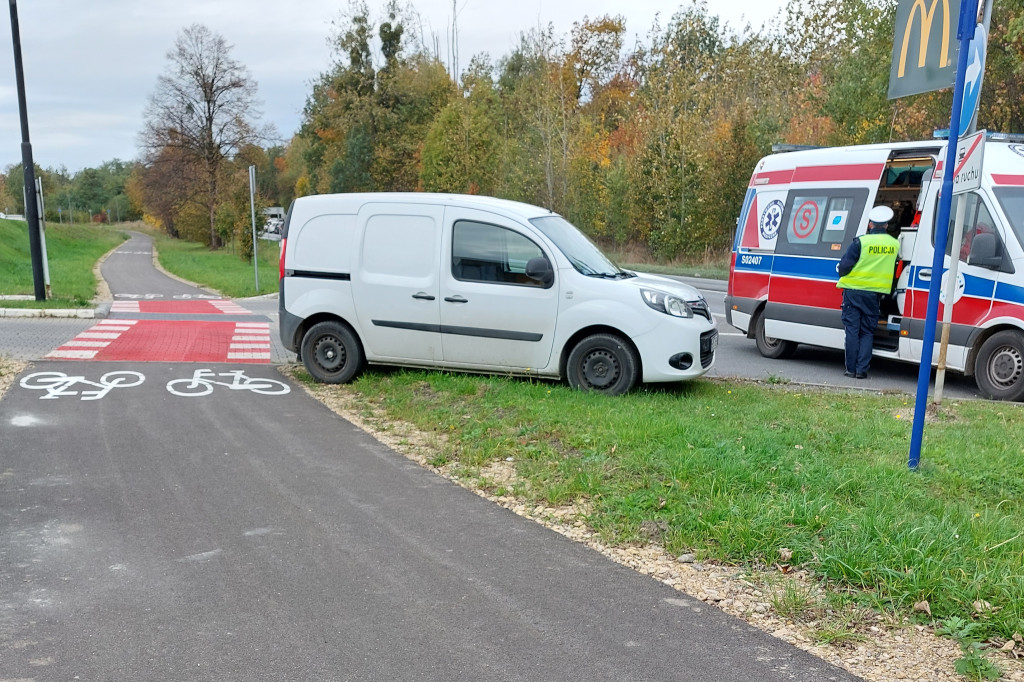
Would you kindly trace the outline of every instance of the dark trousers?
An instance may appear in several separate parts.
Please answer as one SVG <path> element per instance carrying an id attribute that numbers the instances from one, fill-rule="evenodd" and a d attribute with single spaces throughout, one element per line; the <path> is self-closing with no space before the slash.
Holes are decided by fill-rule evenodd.
<path id="1" fill-rule="evenodd" d="M 845 331 L 845 357 L 846 371 L 858 374 L 866 374 L 869 368 L 872 351 L 874 334 L 879 320 L 880 308 L 879 293 L 848 289 L 843 289 L 842 320 Z"/>

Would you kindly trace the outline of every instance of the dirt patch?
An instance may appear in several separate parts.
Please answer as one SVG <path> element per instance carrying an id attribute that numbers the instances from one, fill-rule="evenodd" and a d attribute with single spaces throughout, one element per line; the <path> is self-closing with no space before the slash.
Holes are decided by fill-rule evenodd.
<path id="1" fill-rule="evenodd" d="M 596 550 L 612 560 L 680 591 L 679 604 L 696 610 L 713 606 L 851 673 L 870 681 L 915 680 L 962 682 L 965 678 L 955 672 L 955 663 L 962 656 L 958 643 L 935 634 L 932 629 L 887 615 L 851 608 L 841 614 L 826 608 L 822 587 L 803 570 L 793 570 L 783 560 L 771 567 L 740 568 L 697 562 L 691 554 L 673 558 L 656 541 L 641 547 L 608 547 L 583 520 L 589 510 L 583 505 L 556 508 L 526 503 L 511 492 L 523 484 L 516 474 L 514 461 L 495 461 L 470 476 L 455 465 L 433 466 L 446 440 L 442 434 L 422 433 L 410 424 L 384 418 L 375 405 L 346 386 L 308 385 L 298 383 L 330 409 L 399 453 L 487 499 Z M 1024 646 L 1008 644 L 1007 650 L 989 652 L 989 658 L 1003 670 L 1002 681 L 1024 682 L 1024 661 L 1015 656 Z M 804 606 L 799 617 L 779 611 L 793 601 Z M 294 379 L 297 366 L 283 366 L 280 371 Z M 899 414 L 899 418 L 912 420 L 912 412 Z"/>
<path id="2" fill-rule="evenodd" d="M 18 362 L 0 356 L 0 398 L 2 398 L 11 386 L 18 375 L 27 368 L 28 363 Z"/>

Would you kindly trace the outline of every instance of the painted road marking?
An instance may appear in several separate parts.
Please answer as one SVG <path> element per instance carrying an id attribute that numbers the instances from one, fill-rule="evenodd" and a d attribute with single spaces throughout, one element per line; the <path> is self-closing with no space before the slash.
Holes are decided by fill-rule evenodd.
<path id="1" fill-rule="evenodd" d="M 30 390 L 40 390 L 45 392 L 39 399 L 58 399 L 65 396 L 79 396 L 80 400 L 100 400 L 115 388 L 129 388 L 138 386 L 145 382 L 145 376 L 138 371 L 121 370 L 104 373 L 97 382 L 80 375 L 71 375 L 57 371 L 36 372 L 23 377 L 20 382 L 21 387 Z M 197 397 L 211 394 L 217 385 L 233 390 L 246 391 L 262 395 L 284 395 L 290 393 L 290 386 L 284 382 L 268 378 L 246 376 L 243 370 L 232 370 L 218 373 L 214 369 L 196 369 L 191 377 L 171 380 L 165 385 L 169 393 L 183 397 Z M 231 379 L 226 381 L 221 378 Z"/>
<path id="2" fill-rule="evenodd" d="M 271 341 L 269 323 L 249 323 L 221 322 L 214 320 L 107 320 L 88 329 L 49 353 L 45 357 L 55 359 L 110 361 L 205 362 L 223 362 L 234 361 L 256 363 L 269 363 L 271 359 Z M 244 343 L 246 348 L 235 348 L 238 343 Z"/>
<path id="3" fill-rule="evenodd" d="M 139 302 L 135 301 L 114 301 L 111 307 L 111 312 L 136 313 L 140 312 Z"/>
<path id="4" fill-rule="evenodd" d="M 115 371 L 106 373 L 96 382 L 87 379 L 83 376 L 71 376 L 64 373 L 55 372 L 38 372 L 23 377 L 20 382 L 21 387 L 31 390 L 43 390 L 47 393 L 39 399 L 57 399 L 62 396 L 81 395 L 80 400 L 97 400 L 102 398 L 114 388 L 119 387 L 132 387 L 140 385 L 144 382 L 145 378 L 141 373 L 133 371 Z M 72 391 L 71 388 L 92 387 L 90 390 Z"/>
<path id="5" fill-rule="evenodd" d="M 191 379 L 186 378 L 173 380 L 166 385 L 167 390 L 174 395 L 186 397 L 198 397 L 211 394 L 216 386 L 222 386 L 232 390 L 245 390 L 264 395 L 282 395 L 290 392 L 290 387 L 283 382 L 272 379 L 256 377 L 247 377 L 242 370 L 234 370 L 218 373 L 210 369 L 196 369 Z M 232 381 L 218 381 L 215 377 L 229 377 Z"/>

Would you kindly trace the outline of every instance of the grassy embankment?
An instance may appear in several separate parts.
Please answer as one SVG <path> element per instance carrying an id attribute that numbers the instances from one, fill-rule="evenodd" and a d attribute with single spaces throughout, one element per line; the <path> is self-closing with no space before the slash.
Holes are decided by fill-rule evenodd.
<path id="1" fill-rule="evenodd" d="M 908 396 L 854 394 L 703 380 L 681 385 L 642 388 L 618 399 L 578 393 L 561 384 L 427 372 L 369 370 L 351 386 L 328 389 L 358 392 L 360 404 L 387 421 L 402 420 L 433 436 L 434 465 L 454 465 L 455 471 L 471 479 L 492 462 L 513 461 L 519 481 L 514 484 L 483 483 L 493 494 L 512 494 L 530 503 L 559 506 L 583 502 L 587 522 L 607 544 L 620 545 L 657 540 L 672 554 L 694 552 L 699 559 L 734 565 L 771 566 L 781 562 L 804 567 L 826 585 L 827 602 L 806 607 L 817 614 L 860 605 L 955 628 L 972 639 L 1009 638 L 1024 627 L 1024 405 L 972 401 L 948 404 L 927 427 L 922 464 L 916 472 L 906 467 L 914 400 Z M 927 601 L 934 621 L 913 607 Z M 792 550 L 792 558 L 780 561 L 780 550 Z"/>
<path id="2" fill-rule="evenodd" d="M 88 307 L 96 295 L 97 283 L 92 271 L 96 263 L 103 255 L 125 239 L 126 235 L 123 231 L 107 226 L 77 225 L 50 225 L 46 228 L 46 241 L 52 297 L 43 302 L 29 301 L 0 300 L 0 307 L 63 308 Z M 25 222 L 0 219 L 0 295 L 33 295 L 34 289 L 28 231 Z"/>
<path id="3" fill-rule="evenodd" d="M 279 242 L 260 240 L 257 250 L 258 262 L 259 290 L 256 289 L 254 270 L 251 260 L 243 260 L 228 247 L 212 251 L 202 244 L 174 239 L 154 230 L 145 230 L 154 238 L 160 264 L 168 271 L 198 285 L 215 290 L 228 297 L 237 298 L 278 292 L 278 280 Z"/>

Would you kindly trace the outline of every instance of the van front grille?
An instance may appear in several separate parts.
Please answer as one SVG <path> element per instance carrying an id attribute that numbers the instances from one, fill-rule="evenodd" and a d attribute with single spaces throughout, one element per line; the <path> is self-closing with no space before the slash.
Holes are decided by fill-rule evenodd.
<path id="1" fill-rule="evenodd" d="M 716 329 L 702 333 L 700 337 L 700 358 L 702 368 L 708 368 L 713 363 L 714 357 L 718 342 L 718 332 Z"/>

